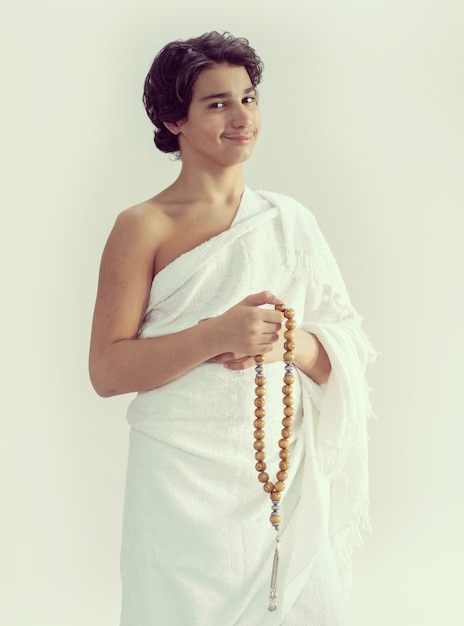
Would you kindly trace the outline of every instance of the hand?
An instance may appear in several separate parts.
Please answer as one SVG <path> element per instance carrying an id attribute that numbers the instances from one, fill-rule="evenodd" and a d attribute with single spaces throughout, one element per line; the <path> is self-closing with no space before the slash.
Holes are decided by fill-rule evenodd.
<path id="1" fill-rule="evenodd" d="M 210 360 L 210 362 L 223 363 L 225 368 L 236 371 L 247 369 L 256 365 L 254 358 L 254 356 L 245 356 L 239 357 L 238 355 L 231 353 L 224 353 Z M 282 328 L 279 332 L 279 339 L 273 343 L 270 351 L 265 354 L 265 363 L 277 362 L 282 360 L 284 352 L 283 346 L 285 341 L 284 335 L 285 328 L 282 324 Z"/>
<path id="2" fill-rule="evenodd" d="M 215 329 L 218 334 L 219 344 L 226 349 L 208 362 L 223 363 L 228 369 L 245 369 L 254 365 L 253 356 L 257 354 L 265 354 L 273 352 L 275 342 L 281 343 L 282 334 L 281 332 L 283 316 L 281 312 L 273 309 L 258 308 L 265 304 L 281 304 L 281 300 L 268 291 L 264 291 L 249 296 L 217 318 L 213 318 Z"/>

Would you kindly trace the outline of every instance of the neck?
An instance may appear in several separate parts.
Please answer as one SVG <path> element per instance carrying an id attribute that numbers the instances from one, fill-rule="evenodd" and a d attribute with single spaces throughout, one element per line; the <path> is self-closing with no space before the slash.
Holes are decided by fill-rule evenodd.
<path id="1" fill-rule="evenodd" d="M 241 164 L 232 166 L 227 168 L 220 168 L 216 171 L 207 171 L 196 168 L 183 163 L 181 172 L 176 180 L 171 187 L 172 190 L 177 192 L 184 197 L 200 200 L 204 203 L 219 206 L 237 203 L 243 193 L 244 189 L 243 173 Z"/>

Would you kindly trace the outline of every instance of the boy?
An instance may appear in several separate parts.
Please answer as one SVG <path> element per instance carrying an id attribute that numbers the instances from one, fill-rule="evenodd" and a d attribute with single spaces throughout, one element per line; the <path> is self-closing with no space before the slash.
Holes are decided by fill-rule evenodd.
<path id="1" fill-rule="evenodd" d="M 243 183 L 242 163 L 251 156 L 261 125 L 256 90 L 261 78 L 262 63 L 246 40 L 214 32 L 190 40 L 169 43 L 156 57 L 145 82 L 144 104 L 155 127 L 155 143 L 162 151 L 180 155 L 182 170 L 174 183 L 151 199 L 120 214 L 103 253 L 90 350 L 90 375 L 95 389 L 103 396 L 138 391 L 127 415 L 131 428 L 121 565 L 123 586 L 121 626 L 181 625 L 204 626 L 307 624 L 334 626 L 344 623 L 338 559 L 343 563 L 367 515 L 365 422 L 369 409 L 363 370 L 372 353 L 332 256 L 310 213 L 290 198 L 247 189 Z M 269 522 L 269 492 L 276 492 L 265 465 L 280 472 L 282 524 L 278 524 L 281 557 L 278 572 L 278 600 L 267 609 L 276 529 Z M 296 366 L 284 399 L 292 428 L 286 428 L 286 445 L 281 443 L 283 355 Z M 266 383 L 255 383 L 254 356 L 263 354 Z M 294 309 L 295 330 L 284 327 L 283 301 Z M 254 397 L 266 396 L 265 417 Z M 255 460 L 264 491 L 256 479 Z"/>

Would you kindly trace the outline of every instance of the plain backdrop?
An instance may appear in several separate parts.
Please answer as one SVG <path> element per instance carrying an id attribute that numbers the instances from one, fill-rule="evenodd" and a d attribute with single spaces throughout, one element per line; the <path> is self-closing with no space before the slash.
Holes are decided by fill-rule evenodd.
<path id="1" fill-rule="evenodd" d="M 166 42 L 216 29 L 248 37 L 266 64 L 260 104 L 265 122 L 254 158 L 246 165 L 246 184 L 295 196 L 315 214 L 341 266 L 350 293 L 381 356 L 368 373 L 377 420 L 370 422 L 372 533 L 355 556 L 355 573 L 349 608 L 352 626 L 463 624 L 463 439 L 462 369 L 464 303 L 463 299 L 464 43 L 464 9 L 460 0 L 300 0 L 169 1 L 67 0 L 0 0 L 1 82 L 1 337 L 1 540 L 0 623 L 9 626 L 117 626 L 120 588 L 118 565 L 128 428 L 124 417 L 130 396 L 102 400 L 92 391 L 87 374 L 87 353 L 100 254 L 118 211 L 153 195 L 174 180 L 180 166 L 153 148 L 151 127 L 141 104 L 142 83 L 155 54 Z"/>

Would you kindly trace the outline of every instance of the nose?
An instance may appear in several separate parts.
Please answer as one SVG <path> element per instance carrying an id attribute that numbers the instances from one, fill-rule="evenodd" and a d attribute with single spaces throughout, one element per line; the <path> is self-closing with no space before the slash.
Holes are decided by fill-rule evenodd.
<path id="1" fill-rule="evenodd" d="M 231 122 L 232 127 L 236 129 L 248 127 L 252 125 L 252 118 L 250 109 L 245 107 L 245 106 L 241 104 L 234 108 L 232 117 Z"/>

